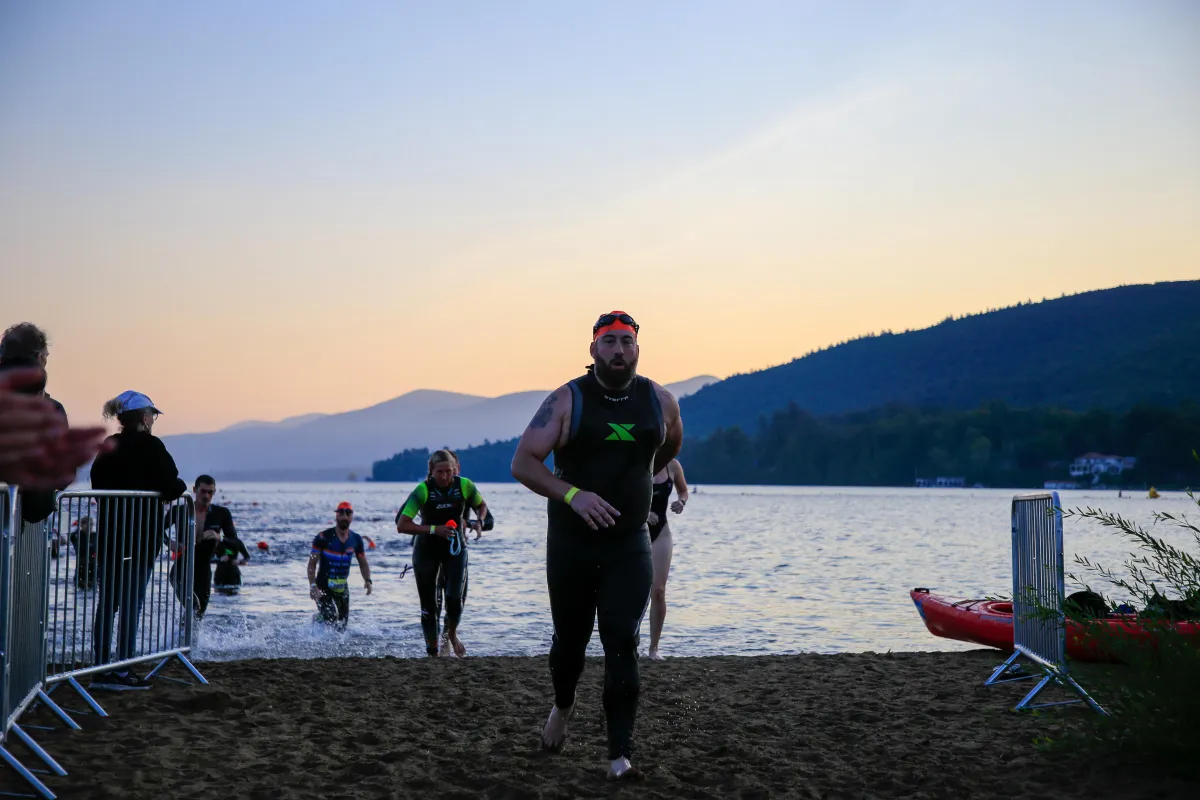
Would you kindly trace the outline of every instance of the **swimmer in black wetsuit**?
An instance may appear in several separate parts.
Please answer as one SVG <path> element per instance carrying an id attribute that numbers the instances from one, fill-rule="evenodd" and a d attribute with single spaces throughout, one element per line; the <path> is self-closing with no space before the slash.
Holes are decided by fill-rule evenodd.
<path id="1" fill-rule="evenodd" d="M 396 516 L 397 532 L 414 535 L 412 561 L 421 607 L 421 620 L 428 656 L 461 657 L 466 655 L 466 649 L 457 635 L 465 598 L 468 558 L 464 526 L 467 509 L 474 509 L 480 518 L 486 518 L 487 506 L 474 484 L 468 479 L 455 475 L 456 462 L 453 455 L 445 450 L 438 450 L 430 457 L 428 478 L 416 487 Z M 445 630 L 439 647 L 440 604 L 438 598 L 439 575 L 444 576 L 446 615 Z M 421 520 L 419 524 L 414 521 L 419 515 Z"/>
<path id="2" fill-rule="evenodd" d="M 242 584 L 240 565 L 247 563 L 250 559 L 250 554 L 242 541 L 237 538 L 225 538 L 218 544 L 214 554 L 217 560 L 214 577 L 214 588 L 218 593 L 229 596 L 237 594 Z"/>
<path id="3" fill-rule="evenodd" d="M 662 660 L 658 648 L 666 613 L 665 589 L 669 573 L 673 549 L 672 531 L 666 517 L 671 490 L 675 489 L 677 496 L 676 502 L 670 504 L 670 511 L 681 514 L 687 502 L 689 494 L 682 466 L 677 460 L 672 460 L 667 467 L 655 476 L 653 487 L 653 495 L 648 522 L 651 541 L 654 572 L 650 609 L 650 620 L 651 638 L 648 657 L 653 660 Z"/>
<path id="4" fill-rule="evenodd" d="M 475 530 L 475 541 L 479 540 L 483 533 L 494 529 L 494 518 L 489 507 L 483 519 L 470 520 L 468 514 L 465 519 L 466 527 Z M 436 594 L 437 618 L 440 622 L 443 607 L 446 583 L 446 570 L 441 570 L 438 574 Z M 446 450 L 454 459 L 454 476 L 458 478 L 461 474 L 461 463 L 456 452 L 452 450 Z M 461 596 L 464 607 L 469 587 L 469 572 L 464 572 Z"/>
<path id="5" fill-rule="evenodd" d="M 575 706 L 576 687 L 583 669 L 585 650 L 597 618 L 605 656 L 604 711 L 607 722 L 610 779 L 635 779 L 642 776 L 629 762 L 639 689 L 637 658 L 638 629 L 649 598 L 653 575 L 650 540 L 647 526 L 652 494 L 652 478 L 678 455 L 683 432 L 678 405 L 673 396 L 659 385 L 636 374 L 639 351 L 637 341 L 638 326 L 630 316 L 616 310 L 595 322 L 590 352 L 594 362 L 585 375 L 569 382 L 547 397 L 522 436 L 512 464 L 513 477 L 548 500 L 547 579 L 554 630 L 549 662 L 556 700 L 542 733 L 542 746 L 553 751 L 562 747 Z M 554 451 L 556 472 L 552 475 L 543 462 Z"/>

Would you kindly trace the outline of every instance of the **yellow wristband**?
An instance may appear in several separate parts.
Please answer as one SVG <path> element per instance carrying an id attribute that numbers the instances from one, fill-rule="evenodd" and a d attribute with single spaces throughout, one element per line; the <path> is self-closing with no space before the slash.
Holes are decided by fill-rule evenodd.
<path id="1" fill-rule="evenodd" d="M 564 497 L 564 502 L 569 505 L 574 496 L 580 491 L 577 487 L 573 487 L 567 491 Z"/>
<path id="2" fill-rule="evenodd" d="M 436 534 L 436 525 L 431 525 L 429 530 L 430 534 Z"/>

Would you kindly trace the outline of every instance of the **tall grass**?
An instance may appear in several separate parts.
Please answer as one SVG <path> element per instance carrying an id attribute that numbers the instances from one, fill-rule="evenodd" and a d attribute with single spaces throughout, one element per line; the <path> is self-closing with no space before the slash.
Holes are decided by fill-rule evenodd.
<path id="1" fill-rule="evenodd" d="M 1120 664 L 1109 668 L 1085 670 L 1090 691 L 1112 714 L 1090 720 L 1084 732 L 1089 742 L 1143 760 L 1154 760 L 1166 766 L 1196 770 L 1195 759 L 1200 758 L 1200 640 L 1188 634 L 1193 630 L 1200 633 L 1200 528 L 1186 516 L 1155 511 L 1151 528 L 1166 526 L 1185 534 L 1186 546 L 1178 546 L 1124 516 L 1088 507 L 1064 511 L 1064 516 L 1096 522 L 1131 543 L 1133 551 L 1116 570 L 1077 554 L 1075 562 L 1082 572 L 1069 575 L 1072 581 L 1094 592 L 1087 579 L 1099 578 L 1110 589 L 1133 599 L 1138 611 L 1137 625 L 1114 624 L 1111 618 L 1074 609 L 1067 612 L 1102 649 Z M 1121 607 L 1117 601 L 1105 596 L 1106 604 L 1114 611 Z M 1188 498 L 1200 508 L 1200 500 L 1189 491 Z"/>

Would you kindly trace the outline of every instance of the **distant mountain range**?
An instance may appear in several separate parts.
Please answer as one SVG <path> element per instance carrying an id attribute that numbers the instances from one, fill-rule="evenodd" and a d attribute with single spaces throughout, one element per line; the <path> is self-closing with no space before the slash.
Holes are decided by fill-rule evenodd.
<path id="1" fill-rule="evenodd" d="M 686 437 L 694 440 L 720 429 L 740 428 L 752 434 L 772 413 L 793 404 L 813 415 L 841 414 L 893 405 L 965 411 L 998 400 L 1013 408 L 1106 409 L 1121 411 L 1141 402 L 1172 406 L 1200 394 L 1200 280 L 1104 289 L 952 319 L 922 330 L 872 335 L 826 348 L 776 367 L 723 380 L 703 376 L 668 387 L 680 398 Z M 541 390 L 488 398 L 423 389 L 362 410 L 341 414 L 300 416 L 274 423 L 244 422 L 219 432 L 167 437 L 165 441 L 186 475 L 208 470 L 226 480 L 344 480 L 351 471 L 365 478 L 374 463 L 407 449 L 490 445 L 472 454 L 482 468 L 490 459 L 501 465 L 546 392 Z"/>
<path id="2" fill-rule="evenodd" d="M 769 413 L 793 403 L 810 414 L 823 415 L 865 410 L 892 404 L 966 410 L 997 399 L 1019 409 L 1040 406 L 1076 410 L 1099 408 L 1120 411 L 1142 402 L 1173 406 L 1182 400 L 1200 398 L 1200 280 L 1125 286 L 1035 302 L 945 321 L 922 330 L 873 335 L 836 345 L 769 369 L 731 377 L 698 392 L 680 403 L 687 436 L 704 436 L 720 428 L 740 427 L 751 434 Z"/>
<path id="3" fill-rule="evenodd" d="M 549 390 L 526 391 L 492 398 L 432 390 L 418 390 L 367 408 L 338 414 L 308 414 L 273 422 L 249 421 L 238 423 L 216 432 L 168 436 L 163 439 L 187 480 L 203 472 L 211 473 L 220 480 L 313 481 L 345 480 L 351 473 L 363 478 L 370 474 L 372 463 L 408 448 L 465 447 L 519 435 Z M 678 397 L 685 397 L 718 379 L 711 376 L 701 376 L 667 386 Z"/>

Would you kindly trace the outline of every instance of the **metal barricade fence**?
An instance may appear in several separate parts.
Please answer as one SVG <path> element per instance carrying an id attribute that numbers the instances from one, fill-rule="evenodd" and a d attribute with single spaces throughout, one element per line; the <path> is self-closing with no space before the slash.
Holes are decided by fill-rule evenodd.
<path id="1" fill-rule="evenodd" d="M 194 507 L 191 494 L 164 504 L 156 493 L 125 491 L 72 491 L 60 493 L 57 516 L 59 531 L 68 531 L 68 547 L 62 547 L 50 580 L 47 683 L 53 685 L 67 680 L 80 692 L 77 677 L 122 671 L 146 662 L 158 662 L 147 677 L 152 677 L 172 659 L 178 659 L 198 681 L 205 681 L 188 659 L 194 630 Z"/>
<path id="2" fill-rule="evenodd" d="M 0 756 L 43 797 L 55 796 L 34 774 L 45 771 L 26 768 L 7 747 L 9 734 L 13 734 L 54 773 L 61 776 L 67 773 L 32 738 L 19 723 L 20 718 L 34 702 L 41 701 L 70 727 L 79 728 L 65 712 L 54 703 L 44 691 L 46 651 L 47 592 L 53 533 L 53 515 L 33 523 L 22 522 L 21 499 L 16 490 L 6 486 L 0 489 L 3 534 L 0 540 L 0 681 Z"/>
<path id="3" fill-rule="evenodd" d="M 1025 674 L 1016 661 L 1023 656 L 1037 667 L 1041 679 L 1013 710 L 1019 710 L 1085 702 L 1100 713 L 1106 713 L 1069 674 L 1066 653 L 1066 620 L 1063 608 L 1065 593 L 1063 548 L 1063 516 L 1058 492 L 1039 492 L 1014 496 L 1012 503 L 1012 548 L 1014 653 L 994 670 L 984 685 L 1036 678 L 1039 674 Z M 1051 683 L 1074 692 L 1079 696 L 1070 700 L 1032 705 L 1038 694 Z"/>
<path id="4" fill-rule="evenodd" d="M 78 731 L 79 725 L 49 695 L 60 686 L 69 685 L 99 716 L 108 716 L 78 679 L 88 676 L 106 688 L 134 688 L 111 675 L 139 664 L 157 662 L 146 678 L 175 679 L 157 675 L 171 660 L 178 660 L 198 683 L 208 683 L 189 660 L 194 630 L 194 507 L 191 495 L 164 504 L 156 493 L 124 491 L 75 491 L 59 493 L 56 513 L 37 525 L 21 525 L 19 495 L 0 485 L 0 509 L 3 531 L 0 546 L 0 703 L 4 726 L 0 741 L 0 755 L 42 798 L 56 797 L 34 773 L 45 771 L 27 769 L 4 747 L 11 731 L 58 776 L 67 774 L 16 722 L 20 715 L 36 701 L 48 707 L 67 726 Z"/>

